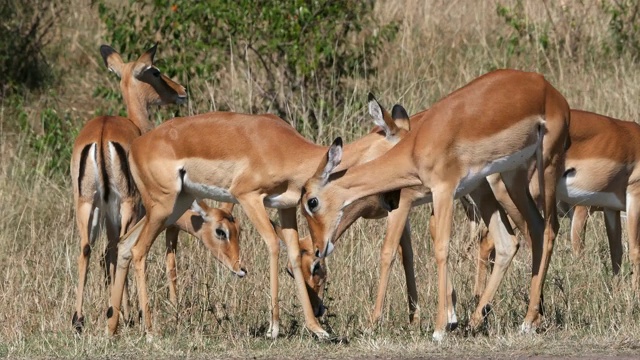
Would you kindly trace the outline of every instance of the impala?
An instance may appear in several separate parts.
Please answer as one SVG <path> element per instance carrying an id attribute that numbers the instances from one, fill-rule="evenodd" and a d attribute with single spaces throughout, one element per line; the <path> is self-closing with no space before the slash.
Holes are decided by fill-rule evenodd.
<path id="1" fill-rule="evenodd" d="M 78 258 L 78 284 L 75 311 L 72 322 L 77 331 L 81 331 L 85 320 L 82 312 L 83 294 L 92 246 L 97 238 L 104 223 L 106 227 L 108 242 L 104 256 L 105 270 L 108 284 L 114 275 L 118 240 L 138 218 L 138 196 L 132 179 L 129 173 L 126 155 L 132 140 L 153 127 L 149 119 L 149 106 L 176 103 L 182 103 L 187 99 L 184 87 L 165 76 L 152 64 L 157 46 L 151 48 L 134 61 L 125 63 L 117 52 L 107 45 L 102 45 L 100 51 L 106 66 L 120 78 L 120 86 L 127 109 L 127 118 L 116 116 L 99 116 L 86 123 L 79 133 L 72 150 L 71 170 L 78 231 L 80 235 L 80 254 Z"/>
<path id="2" fill-rule="evenodd" d="M 335 244 L 346 229 L 358 218 L 375 219 L 385 217 L 388 213 L 387 229 L 380 256 L 381 267 L 379 283 L 375 306 L 371 316 L 371 325 L 375 325 L 381 318 L 390 272 L 390 268 L 395 256 L 396 250 L 400 250 L 405 273 L 408 296 L 410 323 L 419 323 L 420 315 L 417 300 L 417 293 L 413 263 L 413 254 L 408 216 L 411 207 L 423 204 L 431 201 L 431 195 L 427 188 L 419 186 L 403 189 L 401 199 L 386 196 L 383 202 L 376 194 L 355 201 L 344 208 L 333 239 Z M 488 183 L 484 180 L 471 193 L 476 202 L 482 205 L 481 218 L 494 229 L 494 233 L 505 237 L 498 245 L 509 244 L 515 247 L 517 242 L 507 218 L 494 196 Z M 377 125 L 373 132 L 382 130 L 384 134 L 394 134 L 398 138 L 404 137 L 411 124 L 420 123 L 423 112 L 414 115 L 410 121 L 402 106 L 396 105 L 393 109 L 393 115 L 389 114 L 377 101 L 373 95 L 369 93 L 369 105 L 370 113 Z M 322 298 L 322 285 L 325 281 L 326 273 L 323 267 L 323 262 L 316 258 L 312 252 L 302 250 L 302 264 L 312 264 L 312 267 L 302 266 L 302 270 L 309 294 L 311 299 Z M 379 146 L 369 151 L 362 161 L 368 161 L 381 155 L 393 146 L 394 141 L 387 141 L 387 147 Z M 454 301 L 448 301 L 447 306 L 448 324 L 451 329 L 457 326 Z M 461 199 L 468 216 L 473 216 L 475 222 L 476 210 L 464 196 Z M 498 284 L 504 272 L 495 270 L 493 283 Z M 447 284 L 448 299 L 454 300 L 452 284 Z M 299 241 L 307 243 L 311 241 L 310 235 Z M 501 249 L 503 254 L 513 250 Z M 389 208 L 399 208 L 389 213 Z M 473 229 L 472 234 L 477 233 Z"/>
<path id="3" fill-rule="evenodd" d="M 444 98 L 424 113 L 419 124 L 386 153 L 370 162 L 343 170 L 337 168 L 342 159 L 342 143 L 338 140 L 333 143 L 314 175 L 305 183 L 302 199 L 303 213 L 309 224 L 311 235 L 320 257 L 328 256 L 333 249 L 332 241 L 344 207 L 365 196 L 421 185 L 429 190 L 433 199 L 436 218 L 435 254 L 438 270 L 438 312 L 433 339 L 442 340 L 447 323 L 447 288 L 450 282 L 447 270 L 448 248 L 453 211 L 453 200 L 474 190 L 486 176 L 492 187 L 502 178 L 512 200 L 523 215 L 533 242 L 533 261 L 529 308 L 521 329 L 528 331 L 541 320 L 540 303 L 543 281 L 547 270 L 558 225 L 555 206 L 556 181 L 561 173 L 562 158 L 566 144 L 569 122 L 569 107 L 563 96 L 540 75 L 512 70 L 500 70 L 482 76 Z M 544 203 L 544 221 L 528 191 L 528 167 L 534 161 L 539 171 Z M 472 325 L 481 320 L 484 307 L 491 292 L 486 290 L 472 318 Z M 518 247 L 503 256 L 509 264 Z"/>
<path id="4" fill-rule="evenodd" d="M 325 154 L 327 148 L 308 141 L 286 122 L 274 115 L 253 115 L 223 112 L 215 112 L 188 117 L 172 119 L 136 139 L 131 146 L 129 164 L 147 213 L 145 218 L 123 237 L 118 246 L 118 268 L 111 296 L 111 306 L 108 311 L 108 332 L 113 335 L 117 330 L 119 312 L 128 265 L 133 259 L 138 287 L 139 300 L 147 332 L 152 332 L 144 272 L 146 256 L 151 245 L 161 230 L 175 221 L 196 198 L 208 198 L 240 205 L 267 244 L 269 255 L 271 298 L 271 316 L 268 334 L 275 338 L 279 332 L 278 279 L 279 240 L 266 211 L 267 207 L 278 209 L 284 238 L 296 283 L 299 299 L 302 304 L 307 328 L 320 337 L 328 336 L 315 317 L 322 309 L 311 306 L 300 268 L 300 255 L 296 216 L 296 209 L 304 182 L 315 173 L 317 161 Z M 363 154 L 381 144 L 387 146 L 386 136 L 375 132 L 345 147 L 345 166 L 356 163 Z"/>
<path id="5" fill-rule="evenodd" d="M 626 210 L 629 241 L 629 256 L 632 267 L 632 288 L 637 292 L 640 287 L 640 193 L 640 169 L 637 165 L 640 161 L 640 125 L 634 122 L 624 121 L 593 113 L 579 110 L 571 110 L 571 120 L 569 131 L 571 146 L 567 149 L 564 164 L 565 172 L 558 183 L 557 192 L 560 201 L 574 207 L 571 228 L 571 238 L 574 252 L 579 252 L 582 246 L 579 234 L 584 228 L 589 206 L 603 211 L 610 252 L 613 274 L 619 274 L 622 261 L 621 221 L 620 212 Z M 483 244 L 479 253 L 479 264 L 487 259 L 492 248 L 492 234 L 490 230 L 488 240 Z M 537 186 L 533 180 L 531 188 L 533 194 L 537 194 Z"/>

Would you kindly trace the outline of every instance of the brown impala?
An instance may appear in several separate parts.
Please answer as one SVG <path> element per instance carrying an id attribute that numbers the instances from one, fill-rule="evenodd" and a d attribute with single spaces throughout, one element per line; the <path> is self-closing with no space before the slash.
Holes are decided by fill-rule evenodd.
<path id="1" fill-rule="evenodd" d="M 453 199 L 469 193 L 487 177 L 492 187 L 502 178 L 512 198 L 502 201 L 513 201 L 524 218 L 533 242 L 533 264 L 529 308 L 522 327 L 527 332 L 540 321 L 540 303 L 543 281 L 547 270 L 558 225 L 555 200 L 556 183 L 561 173 L 562 158 L 567 141 L 569 122 L 569 108 L 565 98 L 539 74 L 508 70 L 498 70 L 482 76 L 433 105 L 429 111 L 424 112 L 420 122 L 391 149 L 379 158 L 331 176 L 342 159 L 342 142 L 334 142 L 314 176 L 307 181 L 301 201 L 311 234 L 320 256 L 327 256 L 332 250 L 331 244 L 344 207 L 362 197 L 408 187 L 423 185 L 429 190 L 433 199 L 436 218 L 435 254 L 438 270 L 438 310 L 434 339 L 442 339 L 449 318 L 447 311 L 449 276 L 447 271 L 448 249 L 453 211 Z M 528 167 L 534 160 L 539 171 L 543 192 L 545 220 L 542 218 L 528 192 Z M 506 268 L 517 250 L 517 245 L 500 243 L 500 249 L 509 249 L 499 255 L 500 264 Z M 482 320 L 482 310 L 496 290 L 484 292 L 472 319 L 472 327 Z M 496 287 L 492 281 L 487 289 Z"/>
<path id="2" fill-rule="evenodd" d="M 327 148 L 308 141 L 286 122 L 274 115 L 253 115 L 224 112 L 215 112 L 170 120 L 133 141 L 129 157 L 131 172 L 140 191 L 147 215 L 123 237 L 118 249 L 118 269 L 111 297 L 112 308 L 108 310 L 108 332 L 113 335 L 117 330 L 120 305 L 129 263 L 133 259 L 138 287 L 139 300 L 147 332 L 152 330 L 144 275 L 145 261 L 148 251 L 160 231 L 180 217 L 196 198 L 208 198 L 240 205 L 267 244 L 270 263 L 271 313 L 269 335 L 276 338 L 279 332 L 278 273 L 279 240 L 266 211 L 267 207 L 278 209 L 284 237 L 307 327 L 318 336 L 328 336 L 314 317 L 322 312 L 321 305 L 311 306 L 300 268 L 300 253 L 296 217 L 296 209 L 304 182 L 316 172 L 317 163 L 326 153 Z M 345 147 L 345 167 L 361 161 L 358 159 L 377 146 L 388 146 L 387 134 L 373 133 Z"/>

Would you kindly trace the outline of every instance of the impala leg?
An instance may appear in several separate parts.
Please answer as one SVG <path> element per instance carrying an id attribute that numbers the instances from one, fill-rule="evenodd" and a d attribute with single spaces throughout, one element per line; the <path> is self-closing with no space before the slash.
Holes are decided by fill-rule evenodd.
<path id="1" fill-rule="evenodd" d="M 127 274 L 130 262 L 133 260 L 136 273 L 136 281 L 138 288 L 138 300 L 147 333 L 152 332 L 145 276 L 146 257 L 151 246 L 159 234 L 163 230 L 170 215 L 175 214 L 183 214 L 194 199 L 183 197 L 174 202 L 174 194 L 167 194 L 164 199 L 160 199 L 155 205 L 147 209 L 147 215 L 134 226 L 128 233 L 124 235 L 118 246 L 118 257 L 115 281 L 112 287 L 111 300 L 112 306 L 107 310 L 108 326 L 108 334 L 113 335 L 117 332 L 119 312 Z M 165 206 L 162 204 L 170 204 Z"/>
<path id="2" fill-rule="evenodd" d="M 307 289 L 300 266 L 301 260 L 296 215 L 297 208 L 291 208 L 287 209 L 278 209 L 282 226 L 282 232 L 285 239 L 289 261 L 293 272 L 299 298 L 302 305 L 306 327 L 320 338 L 328 337 L 328 333 L 320 326 L 317 319 L 308 294 Z M 267 218 L 266 227 L 275 237 L 275 232 Z M 321 303 L 317 306 L 323 306 Z"/>
<path id="3" fill-rule="evenodd" d="M 453 330 L 457 327 L 458 323 L 457 318 L 455 311 L 455 307 L 457 300 L 455 295 L 455 291 L 450 277 L 446 278 L 447 283 L 445 287 L 447 301 L 446 302 L 447 326 L 447 330 Z M 436 233 L 438 224 L 437 219 L 436 213 L 432 210 L 429 222 L 429 229 L 430 235 L 434 244 L 434 250 L 436 247 Z"/>
<path id="4" fill-rule="evenodd" d="M 460 198 L 460 199 L 469 223 L 469 232 L 472 246 L 477 243 L 478 247 L 478 254 L 476 266 L 476 273 L 474 287 L 474 296 L 477 305 L 486 286 L 487 270 L 491 255 L 494 249 L 494 244 L 493 239 L 489 237 L 488 229 L 485 225 L 480 223 L 481 218 L 479 217 L 478 210 L 475 206 L 464 197 Z"/>
<path id="5" fill-rule="evenodd" d="M 486 182 L 483 182 L 479 187 L 470 194 L 477 204 L 481 204 L 479 211 L 483 220 L 488 226 L 489 232 L 495 242 L 495 262 L 488 282 L 478 302 L 476 309 L 472 315 L 470 321 L 470 327 L 474 329 L 481 325 L 485 317 L 490 310 L 490 304 L 513 258 L 517 252 L 519 245 L 517 239 L 503 210 L 500 206 Z M 506 182 L 514 183 L 512 182 L 522 181 L 522 177 L 526 180 L 526 172 L 518 171 L 502 174 Z M 498 173 L 490 176 L 494 178 L 500 176 Z M 520 186 L 521 191 L 528 191 Z M 494 179 L 490 182 L 494 183 L 498 180 Z M 483 255 L 488 258 L 489 254 Z"/>
<path id="6" fill-rule="evenodd" d="M 632 268 L 632 288 L 637 297 L 639 295 L 640 287 L 640 226 L 640 209 L 638 206 L 639 202 L 639 198 L 636 194 L 632 193 L 628 190 L 626 201 L 627 220 L 629 241 L 629 257 Z"/>
<path id="7" fill-rule="evenodd" d="M 99 234 L 101 220 L 98 208 L 94 207 L 92 203 L 88 202 L 81 202 L 76 206 L 77 212 L 76 217 L 78 230 L 81 238 L 80 245 L 80 253 L 78 257 L 78 284 L 76 296 L 76 308 L 72 318 L 72 325 L 79 334 L 84 326 L 84 316 L 82 312 L 83 300 L 83 294 L 86 283 L 89 262 L 91 254 L 91 248 Z"/>
<path id="8" fill-rule="evenodd" d="M 544 171 L 544 180 L 545 184 L 544 191 L 544 234 L 543 238 L 537 238 L 542 240 L 542 244 L 532 246 L 532 277 L 528 310 L 522 325 L 522 332 L 528 332 L 539 325 L 542 319 L 543 309 L 543 287 L 553 251 L 554 244 L 559 225 L 557 217 L 556 190 L 556 185 L 560 168 L 561 157 L 557 155 L 549 157 L 545 156 L 549 160 Z"/>
<path id="9" fill-rule="evenodd" d="M 616 275 L 619 273 L 622 261 L 623 252 L 622 247 L 622 242 L 621 238 L 622 234 L 620 211 L 617 211 L 609 209 L 604 209 L 604 214 L 605 226 L 609 244 L 612 269 L 613 274 Z"/>
<path id="10" fill-rule="evenodd" d="M 451 286 L 450 275 L 448 272 L 448 259 L 449 245 L 453 215 L 453 189 L 447 188 L 442 188 L 437 191 L 433 191 L 434 209 L 436 224 L 434 244 L 435 242 L 435 256 L 438 273 L 438 308 L 434 333 L 432 335 L 434 340 L 440 341 L 444 338 L 445 332 L 449 318 L 448 313 L 449 303 L 451 299 L 449 295 Z"/>
<path id="11" fill-rule="evenodd" d="M 166 240 L 166 256 L 165 254 L 166 271 L 169 289 L 170 300 L 173 306 L 177 307 L 178 302 L 177 297 L 177 282 L 176 259 L 177 244 L 179 229 L 177 226 L 170 226 L 165 230 Z"/>
<path id="12" fill-rule="evenodd" d="M 400 241 L 400 245 L 399 249 L 401 254 L 405 276 L 407 291 L 409 310 L 409 318 L 410 324 L 419 325 L 420 323 L 420 309 L 418 303 L 418 299 L 417 286 L 415 276 L 415 270 L 413 258 L 413 251 L 411 241 L 411 232 L 410 225 L 407 218 Z"/>
<path id="13" fill-rule="evenodd" d="M 390 274 L 390 269 L 395 257 L 396 253 L 406 229 L 409 239 L 405 241 L 404 246 L 409 245 L 407 250 L 411 253 L 403 253 L 403 256 L 411 256 L 406 265 L 403 257 L 403 264 L 405 267 L 405 274 L 407 278 L 407 284 L 409 295 L 409 304 L 410 312 L 413 312 L 414 305 L 417 298 L 415 291 L 415 276 L 413 272 L 413 266 L 412 251 L 410 241 L 410 231 L 408 227 L 407 219 L 412 203 L 401 198 L 398 208 L 389 213 L 387 221 L 387 229 L 380 256 L 380 277 L 375 305 L 371 317 L 371 324 L 372 326 L 381 320 L 383 307 Z M 409 264 L 410 270 L 406 269 Z M 413 316 L 410 315 L 410 322 Z"/>
<path id="14" fill-rule="evenodd" d="M 476 274 L 474 288 L 474 296 L 477 302 L 479 302 L 480 298 L 486 287 L 487 279 L 487 270 L 490 265 L 492 260 L 495 260 L 495 256 L 494 247 L 495 249 L 494 241 L 488 230 L 485 226 L 481 226 L 479 232 L 479 236 L 478 243 L 479 241 L 477 264 Z"/>
<path id="15" fill-rule="evenodd" d="M 271 313 L 270 326 L 267 335 L 275 339 L 279 333 L 279 314 L 278 291 L 278 267 L 279 245 L 278 237 L 274 231 L 263 203 L 263 196 L 252 195 L 238 198 L 239 203 L 249 219 L 253 224 L 268 246 L 269 258 L 270 294 L 271 296 Z"/>
<path id="16" fill-rule="evenodd" d="M 589 209 L 587 206 L 575 206 L 573 209 L 573 213 L 571 219 L 571 241 L 573 253 L 576 257 L 577 256 L 581 255 L 584 248 L 583 236 L 585 232 L 587 220 Z"/>

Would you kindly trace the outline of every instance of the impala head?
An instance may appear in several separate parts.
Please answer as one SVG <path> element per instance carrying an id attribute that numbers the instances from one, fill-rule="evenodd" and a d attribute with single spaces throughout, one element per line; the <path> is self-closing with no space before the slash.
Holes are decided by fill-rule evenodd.
<path id="1" fill-rule="evenodd" d="M 317 258 L 314 254 L 314 247 L 310 237 L 299 238 L 300 258 L 301 269 L 313 310 L 316 317 L 320 317 L 324 314 L 325 310 L 322 299 L 326 274 L 324 259 Z M 282 228 L 278 225 L 272 222 L 274 228 L 278 237 L 283 240 Z M 289 260 L 286 269 L 288 274 L 293 278 L 294 276 L 293 269 Z"/>
<path id="2" fill-rule="evenodd" d="M 322 160 L 315 173 L 305 184 L 302 190 L 301 204 L 303 213 L 308 222 L 312 239 L 317 249 L 317 257 L 324 257 L 332 253 L 337 228 L 342 218 L 344 208 L 348 205 L 347 198 L 349 191 L 331 184 L 332 180 L 340 177 L 343 173 L 332 173 L 343 159 L 342 139 L 338 136 L 329 148 L 326 155 Z M 399 105 L 394 106 L 393 115 L 388 113 L 377 101 L 372 94 L 369 94 L 369 112 L 375 124 L 384 132 L 386 140 L 384 144 L 376 143 L 376 157 L 381 155 L 387 151 L 409 131 L 409 118 L 405 110 Z M 384 201 L 380 205 L 386 205 Z"/>
<path id="3" fill-rule="evenodd" d="M 190 218 L 191 224 L 197 235 L 218 261 L 229 269 L 236 275 L 242 278 L 246 275 L 247 271 L 241 266 L 240 255 L 239 236 L 240 230 L 232 215 L 226 210 L 216 208 L 212 208 L 202 201 L 198 201 L 193 203 L 191 210 L 193 212 Z"/>
<path id="4" fill-rule="evenodd" d="M 307 236 L 299 240 L 300 252 L 301 268 L 310 300 L 315 316 L 319 317 L 324 314 L 326 309 L 323 303 L 323 297 L 324 285 L 326 277 L 326 271 L 324 259 L 315 256 L 314 246 L 311 237 Z M 287 273 L 293 278 L 293 271 L 290 263 L 288 261 L 287 266 Z"/>
<path id="5" fill-rule="evenodd" d="M 124 99 L 129 99 L 132 94 L 136 94 L 135 99 L 141 104 L 146 106 L 151 105 L 181 104 L 186 102 L 187 96 L 185 88 L 181 85 L 162 74 L 158 68 L 154 66 L 153 62 L 157 47 L 157 44 L 144 53 L 136 60 L 131 62 L 125 63 L 119 54 L 111 47 L 107 45 L 101 45 L 100 51 L 106 66 L 120 78 L 120 84 Z"/>

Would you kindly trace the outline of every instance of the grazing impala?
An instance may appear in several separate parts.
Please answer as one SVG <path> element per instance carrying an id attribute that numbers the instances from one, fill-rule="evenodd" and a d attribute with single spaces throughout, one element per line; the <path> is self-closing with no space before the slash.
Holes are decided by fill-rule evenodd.
<path id="1" fill-rule="evenodd" d="M 105 222 L 108 241 L 105 254 L 105 271 L 109 284 L 114 275 L 118 240 L 138 218 L 138 198 L 133 181 L 129 173 L 126 157 L 132 140 L 153 127 L 149 119 L 149 106 L 176 103 L 182 103 L 187 99 L 184 87 L 165 76 L 152 64 L 157 46 L 153 46 L 135 61 L 124 63 L 120 55 L 111 47 L 104 45 L 99 49 L 106 66 L 120 77 L 120 86 L 126 106 L 128 117 L 110 116 L 99 116 L 89 121 L 80 131 L 73 147 L 71 165 L 71 172 L 78 230 L 81 238 L 78 265 L 79 276 L 75 311 L 72 322 L 77 331 L 81 331 L 85 320 L 82 311 L 83 294 L 91 248 L 100 232 L 101 227 Z"/>
<path id="2" fill-rule="evenodd" d="M 401 251 L 402 260 L 405 273 L 408 295 L 410 324 L 419 322 L 419 308 L 417 304 L 417 293 L 413 263 L 413 254 L 408 217 L 410 208 L 431 201 L 430 191 L 422 186 L 403 189 L 401 199 L 393 199 L 387 196 L 385 200 L 392 200 L 393 206 L 388 205 L 375 194 L 355 201 L 344 208 L 333 239 L 334 244 L 351 224 L 360 217 L 368 219 L 382 218 L 389 214 L 386 233 L 380 256 L 381 267 L 379 285 L 374 309 L 371 318 L 372 326 L 381 319 L 382 311 L 392 263 L 397 249 Z M 369 161 L 389 150 L 399 138 L 405 136 L 411 124 L 418 125 L 425 112 L 414 115 L 410 121 L 402 106 L 395 105 L 392 116 L 374 99 L 373 95 L 369 94 L 369 109 L 374 121 L 378 125 L 373 131 L 383 130 L 384 134 L 395 134 L 395 141 L 387 141 L 387 147 L 381 146 L 371 150 L 360 160 Z M 473 199 L 482 205 L 481 217 L 496 233 L 506 238 L 498 245 L 509 244 L 516 246 L 517 241 L 508 222 L 507 218 L 496 200 L 488 183 L 483 180 L 476 189 L 471 192 Z M 323 262 L 315 258 L 313 252 L 301 251 L 303 265 L 309 264 L 313 266 L 301 266 L 311 299 L 321 297 L 322 284 L 325 280 L 326 271 L 322 267 Z M 447 311 L 449 325 L 452 329 L 457 324 L 454 301 L 449 301 Z M 494 271 L 494 283 L 499 284 L 501 277 L 501 271 Z M 475 216 L 475 211 L 469 204 L 465 208 L 470 216 Z M 447 288 L 451 300 L 453 288 L 450 283 Z M 311 241 L 309 236 L 300 241 L 306 243 Z M 388 209 L 398 207 L 398 208 L 388 214 Z M 509 253 L 508 248 L 500 253 Z"/>
<path id="3" fill-rule="evenodd" d="M 277 338 L 279 331 L 278 281 L 278 264 L 279 242 L 265 207 L 277 208 L 280 216 L 283 236 L 292 266 L 299 298 L 302 303 L 306 325 L 315 335 L 328 336 L 314 317 L 322 310 L 311 306 L 300 268 L 299 245 L 296 218 L 296 207 L 300 199 L 303 184 L 315 172 L 317 163 L 328 148 L 311 143 L 286 122 L 274 115 L 252 115 L 224 112 L 215 112 L 170 120 L 135 140 L 132 145 L 129 157 L 131 172 L 140 191 L 147 214 L 145 220 L 138 223 L 121 240 L 118 249 L 118 268 L 111 298 L 112 307 L 107 311 L 109 334 L 116 333 L 124 283 L 130 261 L 134 262 L 140 304 L 147 331 L 152 331 L 144 273 L 146 256 L 151 245 L 161 230 L 175 221 L 196 198 L 208 198 L 231 203 L 239 203 L 268 246 L 270 263 L 271 313 L 269 335 Z M 345 147 L 345 167 L 358 162 L 360 157 L 378 144 L 387 145 L 386 136 L 375 132 Z"/>
<path id="4" fill-rule="evenodd" d="M 492 187 L 501 176 L 512 199 L 526 220 L 528 233 L 533 241 L 533 261 L 529 308 L 522 329 L 527 332 L 541 320 L 540 304 L 543 281 L 547 270 L 558 226 L 555 199 L 556 183 L 561 172 L 562 159 L 569 126 L 569 108 L 565 98 L 540 75 L 512 70 L 500 70 L 482 76 L 438 102 L 424 114 L 419 124 L 381 157 L 361 165 L 335 172 L 342 159 L 342 143 L 338 140 L 331 146 L 316 173 L 304 186 L 302 201 L 304 214 L 308 221 L 312 237 L 321 257 L 328 255 L 333 248 L 332 241 L 344 207 L 362 197 L 408 187 L 424 185 L 432 194 L 436 216 L 435 254 L 438 270 L 438 310 L 434 339 L 442 339 L 447 323 L 447 286 L 450 281 L 447 269 L 448 248 L 453 212 L 453 200 L 474 190 L 485 177 L 489 177 Z M 545 220 L 542 219 L 529 193 L 527 183 L 528 167 L 535 158 L 543 194 Z M 486 290 L 472 319 L 472 323 L 478 321 L 487 302 Z M 509 263 L 516 251 L 506 257 Z"/>

